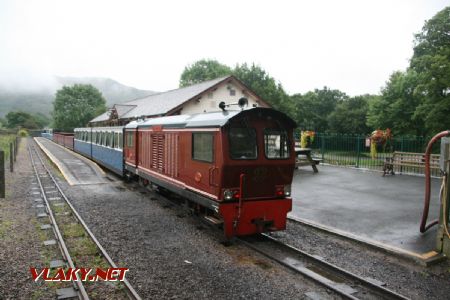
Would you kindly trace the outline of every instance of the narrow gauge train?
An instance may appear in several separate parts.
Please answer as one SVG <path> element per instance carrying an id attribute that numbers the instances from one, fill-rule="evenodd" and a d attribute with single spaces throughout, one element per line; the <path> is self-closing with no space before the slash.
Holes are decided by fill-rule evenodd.
<path id="1" fill-rule="evenodd" d="M 96 161 L 100 164 L 123 176 L 139 178 L 144 185 L 151 184 L 166 189 L 182 196 L 190 207 L 202 214 L 212 223 L 222 225 L 226 238 L 263 232 L 282 230 L 286 228 L 286 217 L 292 206 L 291 189 L 295 160 L 293 137 L 293 130 L 296 126 L 294 121 L 281 112 L 267 108 L 252 108 L 238 111 L 225 110 L 217 112 L 156 118 L 140 122 L 134 121 L 123 127 L 79 128 L 75 130 L 74 150 Z"/>

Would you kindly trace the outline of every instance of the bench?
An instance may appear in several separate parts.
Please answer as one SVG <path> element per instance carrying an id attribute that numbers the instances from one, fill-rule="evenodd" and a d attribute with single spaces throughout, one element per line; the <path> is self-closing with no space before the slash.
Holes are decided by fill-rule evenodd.
<path id="1" fill-rule="evenodd" d="M 311 149 L 309 148 L 296 148 L 296 157 L 295 168 L 297 169 L 301 166 L 311 166 L 316 174 L 318 170 L 316 166 L 317 165 L 323 160 L 317 158 L 313 158 L 311 155 Z"/>
<path id="2" fill-rule="evenodd" d="M 419 153 L 403 152 L 395 151 L 391 157 L 386 157 L 383 168 L 383 177 L 387 174 L 395 175 L 394 167 L 399 167 L 399 172 L 402 173 L 404 167 L 409 168 L 425 168 L 425 153 Z M 430 154 L 430 170 L 439 170 L 439 164 L 440 154 Z"/>

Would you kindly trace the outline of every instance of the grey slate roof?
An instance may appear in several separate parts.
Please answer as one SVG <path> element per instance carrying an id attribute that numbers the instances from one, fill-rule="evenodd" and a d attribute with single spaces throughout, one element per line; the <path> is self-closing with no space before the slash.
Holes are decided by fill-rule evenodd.
<path id="1" fill-rule="evenodd" d="M 124 114 L 125 114 L 136 107 L 136 105 L 116 104 L 115 103 L 114 108 L 115 108 L 119 118 L 122 118 Z M 109 110 L 104 113 L 91 120 L 90 122 L 101 122 L 108 121 L 110 116 L 110 112 Z"/>
<path id="2" fill-rule="evenodd" d="M 114 107 L 116 110 L 119 117 L 120 119 L 125 114 L 136 107 L 136 105 L 119 104 L 115 104 Z"/>
<path id="3" fill-rule="evenodd" d="M 182 88 L 156 94 L 153 94 L 146 97 L 123 103 L 122 105 L 135 105 L 136 107 L 119 117 L 124 118 L 132 118 L 142 116 L 150 116 L 163 115 L 174 108 L 189 100 L 208 89 L 230 77 L 230 76 L 223 77 Z"/>
<path id="4" fill-rule="evenodd" d="M 100 122 L 107 121 L 109 120 L 110 112 L 109 110 L 104 113 L 96 117 L 89 122 Z"/>

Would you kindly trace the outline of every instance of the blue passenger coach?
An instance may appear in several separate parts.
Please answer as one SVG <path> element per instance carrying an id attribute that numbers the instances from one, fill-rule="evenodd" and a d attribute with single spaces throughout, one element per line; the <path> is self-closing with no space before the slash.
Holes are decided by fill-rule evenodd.
<path id="1" fill-rule="evenodd" d="M 91 128 L 77 128 L 74 130 L 75 134 L 74 143 L 74 150 L 79 153 L 95 161 L 101 165 L 122 176 L 123 172 L 123 127 L 95 127 Z"/>

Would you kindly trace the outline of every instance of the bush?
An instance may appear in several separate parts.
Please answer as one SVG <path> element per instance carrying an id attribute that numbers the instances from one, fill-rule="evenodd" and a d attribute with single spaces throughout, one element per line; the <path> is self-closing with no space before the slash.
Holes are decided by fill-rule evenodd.
<path id="1" fill-rule="evenodd" d="M 19 136 L 22 137 L 27 137 L 29 134 L 27 130 L 25 129 L 20 129 L 18 133 Z"/>

